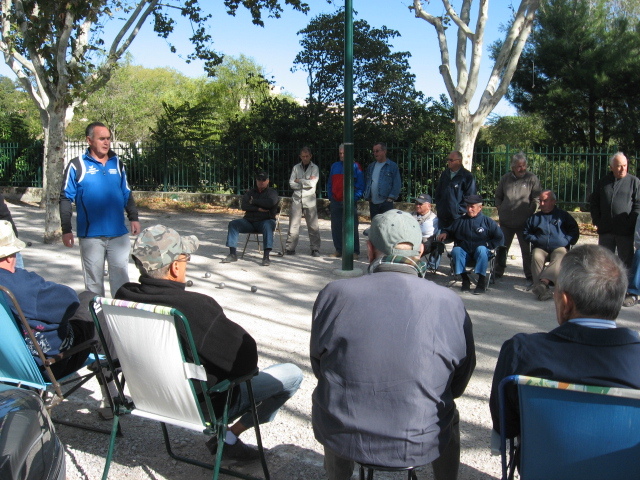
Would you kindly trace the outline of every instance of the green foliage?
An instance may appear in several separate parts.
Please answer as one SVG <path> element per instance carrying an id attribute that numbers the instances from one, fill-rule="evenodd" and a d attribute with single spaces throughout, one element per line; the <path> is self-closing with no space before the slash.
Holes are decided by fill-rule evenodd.
<path id="1" fill-rule="evenodd" d="M 355 20 L 354 25 L 353 54 L 354 88 L 354 106 L 356 117 L 363 118 L 382 124 L 404 126 L 410 123 L 410 116 L 406 114 L 411 111 L 414 103 L 422 101 L 422 93 L 415 91 L 415 76 L 410 71 L 408 60 L 410 56 L 410 52 L 393 52 L 390 42 L 401 34 L 397 31 L 385 27 L 373 28 L 364 20 Z M 317 103 L 340 110 L 344 102 L 344 8 L 332 14 L 322 14 L 314 17 L 306 28 L 300 31 L 302 51 L 295 57 L 293 71 L 300 70 L 307 72 L 309 81 L 309 104 Z"/>
<path id="2" fill-rule="evenodd" d="M 483 130 L 481 130 L 477 143 L 478 146 L 487 146 L 491 148 L 503 149 L 509 145 L 514 148 L 529 149 L 540 146 L 545 145 L 548 138 L 543 119 L 538 115 L 533 115 L 507 116 L 492 116 Z"/>
<path id="3" fill-rule="evenodd" d="M 549 0 L 540 8 L 536 28 L 512 82 L 508 97 L 521 112 L 538 114 L 545 119 L 545 126 L 552 144 L 597 148 L 618 144 L 627 148 L 638 148 L 640 144 L 640 82 L 637 78 L 637 72 L 640 68 L 640 34 L 637 17 L 627 17 L 620 13 L 612 13 L 611 1 L 599 0 Z"/>

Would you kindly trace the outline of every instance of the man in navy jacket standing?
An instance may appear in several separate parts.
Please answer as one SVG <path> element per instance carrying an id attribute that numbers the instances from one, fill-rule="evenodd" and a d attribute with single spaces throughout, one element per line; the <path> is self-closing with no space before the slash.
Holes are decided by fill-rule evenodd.
<path id="1" fill-rule="evenodd" d="M 440 229 L 444 229 L 453 223 L 456 219 L 465 214 L 466 210 L 464 198 L 477 193 L 475 180 L 472 174 L 462 166 L 462 154 L 458 151 L 452 151 L 447 158 L 447 167 L 442 173 L 437 185 L 434 198 L 436 205 L 439 225 Z"/>

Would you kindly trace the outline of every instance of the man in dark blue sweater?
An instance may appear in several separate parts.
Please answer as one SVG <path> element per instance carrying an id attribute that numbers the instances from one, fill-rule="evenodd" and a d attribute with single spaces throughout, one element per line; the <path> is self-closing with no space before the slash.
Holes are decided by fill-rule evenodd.
<path id="1" fill-rule="evenodd" d="M 552 293 L 549 288 L 551 284 L 555 282 L 559 273 L 561 262 L 571 245 L 575 245 L 579 237 L 579 228 L 574 218 L 567 212 L 556 207 L 556 196 L 551 190 L 545 190 L 540 195 L 540 211 L 530 217 L 525 224 L 524 237 L 532 246 L 532 260 L 533 292 L 539 300 L 548 300 L 552 298 Z M 549 264 L 545 267 L 547 260 Z"/>
<path id="2" fill-rule="evenodd" d="M 474 271 L 479 277 L 473 294 L 484 293 L 486 286 L 486 273 L 488 266 L 490 251 L 503 244 L 504 236 L 496 222 L 490 218 L 482 214 L 482 197 L 478 195 L 469 195 L 464 198 L 467 213 L 454 221 L 451 225 L 443 229 L 443 233 L 437 237 L 437 241 L 443 241 L 448 238 L 453 239 L 455 245 L 451 253 L 454 263 L 454 274 L 462 276 L 461 292 L 470 291 L 470 280 L 465 270 L 468 261 L 472 260 L 475 265 Z"/>

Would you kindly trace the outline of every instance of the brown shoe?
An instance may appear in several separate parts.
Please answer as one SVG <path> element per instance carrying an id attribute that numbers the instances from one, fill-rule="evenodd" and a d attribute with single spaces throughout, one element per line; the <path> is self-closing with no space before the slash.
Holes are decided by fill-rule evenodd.
<path id="1" fill-rule="evenodd" d="M 334 253 L 330 255 L 330 257 L 334 257 L 337 258 L 342 257 L 342 253 L 337 251 L 335 252 Z"/>

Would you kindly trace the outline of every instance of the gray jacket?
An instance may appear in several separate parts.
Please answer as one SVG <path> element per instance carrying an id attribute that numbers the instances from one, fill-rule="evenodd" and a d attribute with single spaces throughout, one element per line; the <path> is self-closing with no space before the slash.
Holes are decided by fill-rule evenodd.
<path id="1" fill-rule="evenodd" d="M 448 443 L 455 410 L 454 399 L 463 394 L 475 366 L 475 353 L 471 321 L 459 296 L 452 291 L 417 276 L 415 270 L 410 274 L 393 271 L 380 271 L 357 278 L 332 281 L 320 292 L 314 305 L 310 347 L 311 364 L 318 383 L 313 395 L 312 422 L 316 439 L 341 457 L 364 463 L 391 466 L 424 465 L 439 457 L 440 451 Z"/>
<path id="2" fill-rule="evenodd" d="M 541 185 L 537 176 L 532 173 L 527 171 L 522 178 L 518 178 L 510 171 L 502 177 L 495 192 L 495 205 L 498 210 L 500 225 L 506 227 L 519 229 L 523 228 L 527 219 L 530 215 L 534 214 L 539 203 L 539 196 L 541 192 Z"/>

